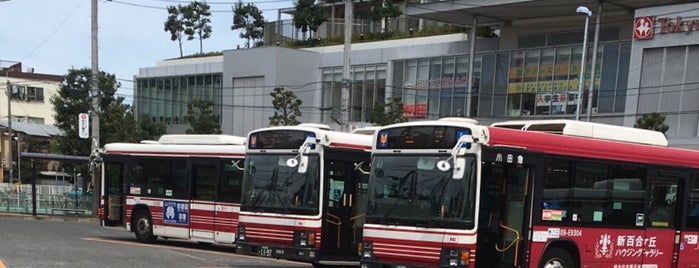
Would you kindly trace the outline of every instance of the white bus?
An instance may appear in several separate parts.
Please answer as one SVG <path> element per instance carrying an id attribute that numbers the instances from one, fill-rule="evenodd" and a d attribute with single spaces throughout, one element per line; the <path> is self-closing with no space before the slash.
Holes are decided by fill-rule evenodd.
<path id="1" fill-rule="evenodd" d="M 361 250 L 361 268 L 397 267 L 566 267 L 691 267 L 699 265 L 699 208 L 699 151 L 668 147 L 664 134 L 655 131 L 568 120 L 540 120 L 505 122 L 486 126 L 465 118 L 446 118 L 438 120 L 401 123 L 382 127 L 374 135 L 366 217 Z"/>
<path id="2" fill-rule="evenodd" d="M 138 242 L 152 242 L 158 237 L 186 239 L 206 243 L 216 243 L 233 244 L 236 238 L 243 171 L 239 168 L 244 161 L 245 152 L 244 147 L 245 138 L 227 135 L 164 135 L 157 141 L 145 141 L 141 143 L 111 143 L 105 145 L 103 151 L 101 195 L 99 216 L 103 226 L 123 226 L 128 230 L 134 232 Z"/>
<path id="3" fill-rule="evenodd" d="M 361 240 L 361 226 L 364 219 L 366 182 L 369 178 L 355 167 L 369 162 L 372 136 L 333 131 L 327 126 L 316 124 L 303 124 L 296 126 L 274 127 L 259 129 L 249 133 L 248 138 L 237 247 L 237 253 L 302 261 L 318 264 L 358 263 L 357 245 Z"/>

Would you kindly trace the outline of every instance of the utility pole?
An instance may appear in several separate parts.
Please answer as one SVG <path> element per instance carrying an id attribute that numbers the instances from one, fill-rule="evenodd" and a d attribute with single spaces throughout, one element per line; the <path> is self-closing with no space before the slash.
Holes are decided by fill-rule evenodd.
<path id="1" fill-rule="evenodd" d="M 90 157 L 91 178 L 92 184 L 94 186 L 92 200 L 92 210 L 94 214 L 99 206 L 98 199 L 98 193 L 101 188 L 101 181 L 97 178 L 99 174 L 98 164 L 95 160 L 99 157 L 98 152 L 100 147 L 99 118 L 100 95 L 98 85 L 99 76 L 98 61 L 98 0 L 91 0 L 91 22 L 92 44 L 91 48 L 92 60 L 92 77 L 91 96 L 92 106 L 91 125 L 92 143 Z M 77 177 L 75 181 L 77 184 Z"/>
<path id="2" fill-rule="evenodd" d="M 343 72 L 343 77 L 341 95 L 341 116 L 342 130 L 349 131 L 350 112 L 349 101 L 350 73 L 350 60 L 351 42 L 352 20 L 352 0 L 345 0 L 345 8 L 344 21 L 345 25 L 344 40 Z"/>
<path id="3" fill-rule="evenodd" d="M 8 103 L 7 105 L 8 107 L 8 158 L 6 162 L 9 167 L 9 179 L 11 183 L 14 179 L 13 174 L 13 163 L 12 144 L 13 136 L 12 138 L 13 133 L 12 128 L 11 108 L 12 90 L 12 85 L 9 80 L 9 74 L 10 69 L 9 68 L 6 70 L 7 84 L 6 91 Z M 18 182 L 21 184 L 21 181 Z"/>

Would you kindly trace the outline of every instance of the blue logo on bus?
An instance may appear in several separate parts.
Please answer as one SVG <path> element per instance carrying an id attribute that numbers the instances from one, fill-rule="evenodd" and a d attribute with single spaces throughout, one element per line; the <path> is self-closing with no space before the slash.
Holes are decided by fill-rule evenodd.
<path id="1" fill-rule="evenodd" d="M 459 143 L 457 142 L 464 136 L 471 135 L 471 130 L 469 129 L 462 129 L 464 130 L 459 130 L 456 132 L 455 139 L 456 137 L 455 143 Z M 462 145 L 462 148 L 470 148 L 470 143 L 466 143 Z"/>
<path id="2" fill-rule="evenodd" d="M 378 135 L 378 139 L 377 148 L 381 149 L 385 149 L 388 148 L 389 144 L 388 139 L 388 131 L 380 131 Z"/>
<path id="3" fill-rule="evenodd" d="M 189 204 L 186 202 L 167 200 L 163 200 L 163 223 L 168 224 L 178 224 L 185 225 L 189 223 Z"/>
<path id="4" fill-rule="evenodd" d="M 315 134 L 313 133 L 307 133 L 304 138 L 304 143 L 305 141 L 305 140 L 309 138 L 314 138 L 315 140 Z M 315 149 L 315 143 L 311 144 L 308 146 L 312 149 Z"/>

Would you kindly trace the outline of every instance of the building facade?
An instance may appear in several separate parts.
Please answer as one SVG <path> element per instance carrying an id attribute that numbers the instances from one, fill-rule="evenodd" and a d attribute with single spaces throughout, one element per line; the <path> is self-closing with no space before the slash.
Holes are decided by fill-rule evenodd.
<path id="1" fill-rule="evenodd" d="M 448 116 L 468 116 L 485 123 L 513 119 L 574 118 L 618 125 L 633 126 L 639 115 L 656 112 L 665 116 L 670 129 L 667 133 L 671 146 L 699 149 L 699 102 L 692 60 L 697 58 L 699 39 L 699 3 L 677 4 L 671 1 L 624 1 L 615 4 L 593 1 L 586 3 L 593 13 L 589 20 L 587 54 L 584 74 L 581 78 L 585 16 L 575 12 L 578 3 L 563 1 L 497 1 L 476 5 L 467 0 L 415 3 L 408 3 L 406 10 L 407 16 L 453 24 L 497 27 L 500 38 L 477 38 L 473 41 L 464 34 L 353 44 L 351 48 L 349 80 L 343 79 L 343 46 L 291 49 L 274 46 L 249 49 L 224 51 L 222 56 L 220 103 L 222 129 L 224 133 L 243 135 L 256 128 L 265 127 L 274 111 L 269 94 L 274 87 L 284 87 L 293 90 L 302 101 L 303 122 L 325 123 L 335 127 L 347 125 L 364 126 L 375 104 L 384 102 L 389 97 L 401 97 L 405 117 L 412 120 L 433 119 Z M 341 91 L 346 87 L 349 92 L 349 122 L 342 122 Z M 139 101 L 136 105 L 148 110 L 147 102 Z M 474 55 L 468 52 L 474 43 Z M 160 106 L 168 107 L 164 98 Z M 150 99 L 161 100 L 157 94 Z"/>
<path id="2" fill-rule="evenodd" d="M 134 79 L 135 83 L 134 98 L 134 109 L 137 119 L 147 115 L 156 122 L 165 123 L 168 133 L 184 133 L 189 127 L 186 118 L 188 109 L 187 105 L 196 100 L 213 102 L 212 110 L 213 114 L 220 117 L 222 113 L 222 76 L 223 70 L 222 66 L 223 60 L 221 56 L 213 56 L 211 57 L 193 58 L 173 60 L 167 60 L 157 63 L 155 67 L 140 68 L 139 73 Z"/>
<path id="3" fill-rule="evenodd" d="M 0 69 L 0 87 L 5 88 L 5 93 L 0 93 L 0 116 L 0 141 L 2 153 L 0 182 L 11 180 L 4 175 L 19 159 L 18 151 L 26 151 L 31 146 L 38 150 L 48 150 L 48 139 L 60 132 L 54 125 L 54 112 L 50 100 L 53 96 L 57 95 L 64 79 L 62 75 L 36 73 L 32 68 L 22 69 L 22 62 L 15 62 L 11 65 Z M 17 178 L 19 174 L 15 174 L 13 179 Z"/>

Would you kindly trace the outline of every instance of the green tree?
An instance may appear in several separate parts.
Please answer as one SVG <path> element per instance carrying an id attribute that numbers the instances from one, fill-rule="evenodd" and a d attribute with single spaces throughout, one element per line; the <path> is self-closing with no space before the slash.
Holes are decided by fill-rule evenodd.
<path id="1" fill-rule="evenodd" d="M 273 106 L 275 110 L 274 115 L 269 118 L 269 126 L 280 126 L 297 125 L 301 123 L 297 118 L 302 115 L 300 108 L 302 102 L 293 92 L 282 87 L 276 87 L 270 94 L 273 98 Z"/>
<path id="2" fill-rule="evenodd" d="M 370 20 L 376 22 L 384 20 L 384 32 L 388 32 L 390 19 L 396 18 L 403 15 L 398 6 L 394 5 L 392 0 L 371 0 L 370 3 L 371 9 L 369 15 Z"/>
<path id="3" fill-rule="evenodd" d="M 262 11 L 258 9 L 255 5 L 251 3 L 244 4 L 240 1 L 234 5 L 233 10 L 234 15 L 232 29 L 233 30 L 241 29 L 240 38 L 247 39 L 246 47 L 249 48 L 251 39 L 254 47 L 257 43 L 257 40 L 261 40 L 264 35 L 264 27 L 265 23 L 264 18 L 262 15 Z"/>
<path id="4" fill-rule="evenodd" d="M 294 27 L 301 30 L 303 34 L 303 39 L 306 39 L 306 32 L 311 31 L 309 38 L 311 38 L 313 32 L 316 32 L 321 24 L 326 21 L 322 8 L 317 5 L 314 0 L 297 0 L 295 3 L 295 9 L 296 11 L 293 18 Z"/>
<path id="5" fill-rule="evenodd" d="M 171 41 L 178 41 L 179 46 L 180 56 L 181 57 L 183 56 L 182 45 L 182 38 L 184 34 L 184 15 L 182 12 L 182 4 L 177 6 L 168 6 L 167 9 L 168 13 L 168 17 L 164 25 L 164 31 L 171 33 Z"/>
<path id="6" fill-rule="evenodd" d="M 200 45 L 200 53 L 203 53 L 203 40 L 209 38 L 212 31 L 210 16 L 211 16 L 210 7 L 206 2 L 193 1 L 189 5 L 182 7 L 182 11 L 184 18 L 184 33 L 188 36 L 187 39 L 192 40 L 196 38 L 199 39 Z"/>
<path id="7" fill-rule="evenodd" d="M 665 117 L 659 113 L 651 113 L 647 114 L 643 114 L 642 116 L 638 117 L 634 126 L 636 128 L 638 128 L 658 131 L 664 133 L 669 129 L 668 125 L 664 124 Z"/>
<path id="8" fill-rule="evenodd" d="M 140 132 L 140 136 L 139 140 L 157 140 L 162 135 L 166 134 L 166 127 L 164 123 L 154 121 L 150 115 L 142 115 L 139 121 Z"/>
<path id="9" fill-rule="evenodd" d="M 383 126 L 395 123 L 404 122 L 408 120 L 403 117 L 403 105 L 400 97 L 391 97 L 386 100 L 386 103 L 376 103 L 367 121 L 375 125 Z"/>
<path id="10" fill-rule="evenodd" d="M 91 111 L 91 84 L 92 79 L 91 68 L 70 69 L 57 94 L 52 97 L 49 102 L 53 105 L 55 125 L 63 132 L 63 136 L 55 136 L 58 154 L 90 156 L 91 148 L 91 140 L 78 138 L 78 114 Z M 112 142 L 134 142 L 138 140 L 138 132 L 131 112 L 130 105 L 123 103 L 124 98 L 114 95 L 120 86 L 114 75 L 101 71 L 98 77 L 98 89 L 100 100 L 99 109 L 90 113 L 98 113 L 100 118 L 100 145 Z"/>
<path id="11" fill-rule="evenodd" d="M 137 122 L 129 105 L 119 103 L 118 105 L 110 105 L 102 108 L 103 112 L 100 118 L 100 129 L 105 129 L 105 132 L 100 131 L 100 138 L 105 140 L 106 143 L 101 143 L 102 145 L 111 142 L 139 142 L 140 130 Z"/>
<path id="12" fill-rule="evenodd" d="M 213 102 L 204 100 L 194 100 L 187 105 L 188 110 L 185 119 L 189 122 L 190 128 L 186 130 L 187 134 L 221 134 L 219 117 L 213 114 Z"/>

